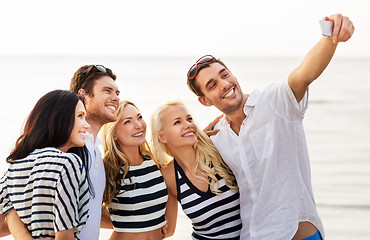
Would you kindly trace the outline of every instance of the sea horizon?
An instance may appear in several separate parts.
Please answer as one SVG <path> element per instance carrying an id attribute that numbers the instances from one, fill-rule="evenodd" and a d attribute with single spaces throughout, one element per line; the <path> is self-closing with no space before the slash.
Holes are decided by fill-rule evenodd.
<path id="1" fill-rule="evenodd" d="M 337 240 L 370 240 L 370 84 L 370 58 L 342 57 L 335 57 L 326 70 L 309 88 L 309 106 L 303 121 L 311 163 L 312 186 L 318 211 L 324 226 L 326 239 Z M 112 69 L 117 76 L 117 83 L 121 91 L 121 99 L 131 100 L 138 106 L 148 125 L 150 117 L 156 107 L 170 100 L 182 100 L 192 113 L 199 127 L 203 128 L 220 113 L 216 108 L 202 106 L 186 86 L 186 72 L 198 56 L 144 56 L 98 55 L 84 56 L 62 55 L 54 56 L 36 55 L 0 56 L 0 103 L 0 131 L 4 136 L 0 142 L 0 175 L 6 170 L 5 159 L 12 149 L 27 116 L 38 99 L 47 92 L 56 89 L 68 89 L 70 80 L 74 72 L 81 66 L 87 64 L 101 64 Z M 303 57 L 224 56 L 220 57 L 237 77 L 243 90 L 248 93 L 255 89 L 262 89 L 272 82 L 286 80 L 290 72 L 299 65 Z M 179 206 L 179 216 L 175 235 L 170 240 L 191 239 L 191 224 Z M 108 239 L 111 230 L 103 230 L 100 239 Z M 9 240 L 13 237 L 5 237 L 0 239 Z M 150 131 L 146 130 L 148 140 Z"/>

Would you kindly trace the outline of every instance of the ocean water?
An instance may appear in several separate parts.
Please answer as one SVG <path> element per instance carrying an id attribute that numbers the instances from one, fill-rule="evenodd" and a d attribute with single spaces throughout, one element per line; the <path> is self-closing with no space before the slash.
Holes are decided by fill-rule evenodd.
<path id="1" fill-rule="evenodd" d="M 306 113 L 304 122 L 311 164 L 313 190 L 319 214 L 323 222 L 327 239 L 338 240 L 370 240 L 370 59 L 338 59 L 334 57 L 326 71 L 311 85 L 309 95 L 309 108 Z M 47 92 L 56 89 L 68 89 L 70 80 L 76 69 L 85 64 L 102 64 L 112 69 L 117 74 L 117 83 L 121 91 L 121 99 L 129 99 L 138 105 L 148 125 L 151 114 L 156 107 L 170 100 L 182 100 L 188 106 L 200 128 L 204 127 L 220 113 L 213 107 L 208 108 L 201 105 L 186 86 L 186 74 L 188 69 L 198 57 L 127 56 L 0 56 L 0 132 L 2 136 L 0 143 L 0 174 L 6 170 L 5 160 L 20 133 L 24 121 L 37 100 Z M 301 58 L 259 58 L 226 56 L 222 58 L 237 77 L 245 94 L 256 88 L 261 89 L 269 83 L 286 79 L 291 70 L 300 64 Z M 172 240 L 190 239 L 191 224 L 180 208 L 175 236 L 168 238 Z M 99 239 L 108 239 L 112 230 L 103 230 Z M 12 239 L 10 236 L 0 239 Z"/>

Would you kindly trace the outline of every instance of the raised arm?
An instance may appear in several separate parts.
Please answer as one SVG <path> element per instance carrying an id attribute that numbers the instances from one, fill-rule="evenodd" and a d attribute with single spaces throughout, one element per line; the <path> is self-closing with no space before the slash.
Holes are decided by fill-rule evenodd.
<path id="1" fill-rule="evenodd" d="M 307 54 L 302 62 L 297 68 L 293 70 L 289 76 L 288 81 L 290 87 L 294 93 L 296 98 L 299 103 L 306 93 L 308 87 L 314 80 L 318 78 L 328 65 L 334 54 L 338 43 L 347 41 L 352 35 L 355 29 L 352 23 L 347 16 L 346 18 L 340 14 L 336 14 L 329 17 L 325 17 L 324 20 L 328 20 L 333 22 L 333 37 L 323 36 L 321 39 Z"/>

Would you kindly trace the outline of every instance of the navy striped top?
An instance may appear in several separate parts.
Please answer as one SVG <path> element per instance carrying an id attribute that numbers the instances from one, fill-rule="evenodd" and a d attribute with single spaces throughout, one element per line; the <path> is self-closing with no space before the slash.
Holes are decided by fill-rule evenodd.
<path id="1" fill-rule="evenodd" d="M 112 201 L 109 205 L 109 211 L 115 232 L 130 232 L 134 233 L 151 231 L 160 228 L 165 225 L 165 208 L 168 197 L 168 193 L 164 179 L 155 162 L 151 158 L 146 157 L 141 165 L 137 166 L 130 166 L 128 173 L 122 181 L 119 193 Z M 120 173 L 123 174 L 123 168 Z"/>
<path id="2" fill-rule="evenodd" d="M 47 147 L 49 148 L 37 149 L 30 154 L 25 158 L 11 162 L 7 171 L 0 181 L 0 213 L 6 213 L 14 208 L 23 222 L 25 223 L 33 238 L 55 237 L 55 232 L 73 228 L 77 239 L 79 232 L 85 224 L 88 217 L 88 203 L 89 199 L 88 184 L 84 167 L 80 158 L 75 154 L 63 152 L 55 148 Z"/>
<path id="3" fill-rule="evenodd" d="M 232 240 L 240 239 L 240 233 L 242 226 L 240 215 L 240 206 L 239 193 L 234 192 L 227 187 L 225 180 L 216 174 L 220 186 L 219 189 L 222 193 L 219 195 L 212 193 L 210 187 L 208 187 L 208 191 L 204 192 L 195 187 L 187 177 L 183 170 L 174 159 L 175 174 L 177 189 L 177 199 L 180 203 L 186 215 L 192 220 L 193 229 L 192 238 L 198 240 L 223 239 L 223 240 L 228 239 Z"/>

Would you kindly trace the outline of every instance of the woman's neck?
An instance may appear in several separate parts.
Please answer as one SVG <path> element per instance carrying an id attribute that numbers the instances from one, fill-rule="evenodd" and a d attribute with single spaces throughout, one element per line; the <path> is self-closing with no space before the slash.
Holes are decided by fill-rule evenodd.
<path id="1" fill-rule="evenodd" d="M 128 146 L 122 147 L 121 145 L 121 148 L 125 155 L 127 156 L 130 166 L 136 166 L 141 165 L 143 161 L 143 157 L 142 157 L 139 152 L 139 148 L 138 146 L 126 147 Z"/>
<path id="2" fill-rule="evenodd" d="M 196 162 L 196 153 L 194 148 L 192 146 L 188 147 L 186 147 L 179 149 L 175 149 L 175 151 L 171 151 L 175 158 L 177 162 L 184 171 L 193 172 L 195 168 Z"/>

